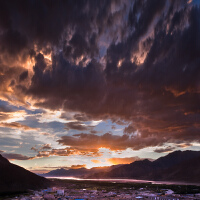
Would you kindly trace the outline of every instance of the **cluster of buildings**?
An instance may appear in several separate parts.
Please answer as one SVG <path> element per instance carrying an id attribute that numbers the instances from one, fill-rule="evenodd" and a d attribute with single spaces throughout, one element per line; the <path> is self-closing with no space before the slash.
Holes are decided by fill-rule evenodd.
<path id="1" fill-rule="evenodd" d="M 44 190 L 38 191 L 34 191 L 33 194 L 27 195 L 28 196 L 22 195 L 18 197 L 12 198 L 10 199 L 15 200 L 90 200 L 90 199 L 94 200 L 98 199 L 105 200 L 113 200 L 111 199 L 118 200 L 124 199 L 139 200 L 179 200 L 183 199 L 188 200 L 200 200 L 200 194 L 185 194 L 187 195 L 175 194 L 172 190 L 168 189 L 165 189 L 161 190 L 161 193 L 158 193 L 141 188 L 138 190 L 133 189 L 135 188 L 123 188 L 122 190 L 118 189 L 106 190 L 82 189 L 74 189 L 60 188 L 52 187 L 54 188 L 49 188 Z"/>

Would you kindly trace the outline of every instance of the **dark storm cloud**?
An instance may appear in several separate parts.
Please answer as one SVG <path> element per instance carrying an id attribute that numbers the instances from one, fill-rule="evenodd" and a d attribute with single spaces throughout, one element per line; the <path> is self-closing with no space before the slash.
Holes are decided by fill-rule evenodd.
<path id="1" fill-rule="evenodd" d="M 99 50 L 98 46 L 99 46 L 98 42 L 102 34 L 104 34 L 108 27 L 112 28 L 117 19 L 116 16 L 121 16 L 124 12 L 124 3 L 120 4 L 120 1 L 89 1 L 87 0 L 82 2 L 69 0 L 65 1 L 61 0 L 58 1 L 38 0 L 31 1 L 21 0 L 17 2 L 12 0 L 7 1 L 0 1 L 1 12 L 0 21 L 0 73 L 4 81 L 0 82 L 0 89 L 5 92 L 1 96 L 14 104 L 10 94 L 9 93 L 12 89 L 12 95 L 21 103 L 26 104 L 24 93 L 33 74 L 31 68 L 33 64 L 29 68 L 28 63 L 31 65 L 30 60 L 34 58 L 34 56 L 40 52 L 44 54 L 56 53 L 62 51 L 63 56 L 73 64 L 80 63 L 80 66 L 84 65 L 95 56 L 98 57 Z M 117 11 L 113 11 L 111 10 L 116 7 Z M 121 32 L 120 28 L 119 31 L 114 30 L 116 33 Z M 37 57 L 35 62 L 38 62 Z"/>
<path id="2" fill-rule="evenodd" d="M 164 7 L 167 2 L 168 1 L 164 1 L 154 0 L 148 1 L 140 0 L 136 0 L 132 8 L 129 13 L 129 18 L 128 22 L 132 29 L 134 28 L 135 30 L 134 36 L 135 38 L 140 37 L 146 33 L 148 31 L 149 27 L 153 21 L 156 17 L 156 15 L 158 15 L 162 14 L 161 12 L 164 8 Z M 138 16 L 138 15 L 140 15 L 139 19 Z"/>
<path id="3" fill-rule="evenodd" d="M 176 147 L 167 146 L 169 147 L 163 148 L 158 148 L 154 150 L 154 152 L 159 153 L 165 153 L 173 151 L 175 148 Z"/>
<path id="4" fill-rule="evenodd" d="M 57 140 L 60 144 L 74 147 L 75 148 L 79 148 L 85 150 L 86 152 L 88 151 L 88 147 L 97 150 L 102 147 L 103 148 L 107 148 L 114 151 L 119 150 L 124 150 L 128 148 L 133 148 L 131 149 L 137 150 L 146 147 L 154 146 L 159 143 L 161 145 L 168 140 L 165 137 L 161 140 L 155 136 L 154 137 L 142 138 L 133 137 L 128 135 L 124 135 L 120 136 L 118 135 L 114 135 L 110 133 L 106 133 L 102 135 L 98 135 L 82 133 L 80 134 L 76 134 L 72 136 L 62 136 L 61 139 Z"/>
<path id="5" fill-rule="evenodd" d="M 97 101 L 101 100 L 102 96 L 104 92 L 105 82 L 101 65 L 97 61 L 93 60 L 85 67 L 83 68 L 79 66 L 73 66 L 67 61 L 63 57 L 61 53 L 58 57 L 53 58 L 52 71 L 46 70 L 44 73 L 43 71 L 46 67 L 44 59 L 41 54 L 39 58 L 37 58 L 37 62 L 34 68 L 35 73 L 32 79 L 32 84 L 29 89 L 28 93 L 39 97 L 40 98 L 46 98 L 45 102 L 36 104 L 39 106 L 54 107 L 54 109 L 59 108 L 64 99 L 68 99 L 68 107 L 72 110 L 78 110 L 82 107 L 86 109 L 91 106 L 95 107 Z"/>
<path id="6" fill-rule="evenodd" d="M 19 77 L 20 82 L 21 81 L 25 80 L 28 76 L 28 71 L 27 70 L 23 72 L 22 72 Z"/>
<path id="7" fill-rule="evenodd" d="M 114 2 L 110 1 L 75 1 L 65 1 L 61 0 L 57 1 L 39 0 L 30 1 L 22 0 L 17 2 L 12 0 L 0 2 L 2 12 L 1 13 L 0 27 L 4 32 L 4 34 L 9 35 L 5 38 L 13 38 L 13 44 L 18 50 L 24 48 L 27 43 L 27 39 L 31 43 L 36 43 L 42 47 L 49 43 L 57 45 L 61 38 L 64 32 L 68 33 L 68 31 L 76 31 L 69 44 L 73 46 L 76 52 L 78 45 L 78 41 L 80 43 L 81 52 L 85 50 L 88 43 L 90 47 L 95 45 L 95 31 L 100 34 L 107 27 L 115 23 L 108 20 L 114 15 L 111 12 L 111 5 L 118 5 L 118 1 Z M 9 48 L 16 53 L 15 48 L 6 45 L 6 48 Z M 89 35 L 89 39 L 86 43 L 85 39 L 86 35 Z M 5 42 L 10 40 L 4 40 Z"/>
<path id="8" fill-rule="evenodd" d="M 27 46 L 27 40 L 25 35 L 21 35 L 21 33 L 17 31 L 11 30 L 9 30 L 0 35 L 0 44 L 1 42 L 0 48 L 0 52 L 6 52 L 11 55 L 15 55 L 17 54 Z"/>
<path id="9" fill-rule="evenodd" d="M 8 98 L 8 101 L 12 99 L 10 96 L 12 93 L 13 95 L 15 94 L 11 92 L 13 88 L 14 89 L 16 83 L 18 83 L 18 81 L 20 74 L 25 70 L 22 67 L 18 66 L 9 67 L 8 65 L 3 65 L 5 64 L 0 63 L 0 92 L 1 90 L 0 96 L 3 97 L 3 100 L 7 100 Z M 20 101 L 24 98 L 24 94 L 22 95 L 18 94 L 18 98 L 15 99 L 18 99 Z M 1 57 L 0 55 L 0 59 L 3 63 L 3 59 L 5 59 L 4 55 Z M 18 91 L 16 87 L 16 89 L 16 94 Z M 12 62 L 12 59 L 8 60 Z"/>
<path id="10" fill-rule="evenodd" d="M 9 160 L 29 160 L 34 158 L 32 157 L 26 156 L 21 154 L 9 153 L 2 153 L 3 156 Z"/>
<path id="11" fill-rule="evenodd" d="M 69 42 L 69 45 L 65 45 L 63 49 L 63 52 L 65 56 L 68 60 L 76 60 L 76 58 L 83 56 L 88 56 L 93 57 L 98 54 L 97 36 L 98 35 L 94 34 L 89 39 L 88 43 L 85 39 L 84 36 L 80 35 L 79 33 L 75 33 Z"/>
<path id="12" fill-rule="evenodd" d="M 85 141 L 92 145 L 96 141 L 100 143 L 94 147 L 99 148 L 102 144 L 111 149 L 124 149 L 128 148 L 139 149 L 148 146 L 159 146 L 166 142 L 173 142 L 178 144 L 182 141 L 187 143 L 194 142 L 200 142 L 200 101 L 200 38 L 200 7 L 188 5 L 186 0 L 179 1 L 137 0 L 132 2 L 126 1 L 22 1 L 2 1 L 1 4 L 4 11 L 0 14 L 7 20 L 0 20 L 1 33 L 0 38 L 4 38 L 0 51 L 2 55 L 22 56 L 23 60 L 31 55 L 35 62 L 31 74 L 21 66 L 8 67 L 8 63 L 0 65 L 1 75 L 5 78 L 0 83 L 1 90 L 6 91 L 3 98 L 7 98 L 8 92 L 12 89 L 22 102 L 25 95 L 32 98 L 36 102 L 35 106 L 57 110 L 74 111 L 82 114 L 73 117 L 81 122 L 93 119 L 110 119 L 114 123 L 125 125 L 126 121 L 131 126 L 125 127 L 123 136 L 105 134 L 101 136 L 84 134 L 75 136 L 63 136 L 58 142 L 64 145 L 81 146 L 81 141 Z M 65 125 L 69 128 L 84 130 L 88 129 L 79 122 L 70 122 Z M 51 62 L 44 56 L 51 53 Z M 3 60 L 8 62 L 5 56 L 1 56 Z M 12 41 L 11 45 L 8 38 Z"/>
<path id="13" fill-rule="evenodd" d="M 124 132 L 125 133 L 130 134 L 136 132 L 134 131 L 138 131 L 131 125 L 127 126 L 129 127 L 125 127 Z"/>
<path id="14" fill-rule="evenodd" d="M 101 133 L 101 131 L 91 130 L 90 129 L 90 133 L 93 134 Z"/>
<path id="15" fill-rule="evenodd" d="M 102 70 L 103 68 L 98 62 L 94 60 L 85 67 L 71 65 L 63 56 L 61 53 L 53 58 L 52 70 L 41 71 L 39 67 L 44 65 L 37 62 L 34 68 L 35 73 L 32 80 L 32 84 L 28 92 L 39 98 L 44 98 L 47 100 L 37 104 L 39 106 L 50 107 L 54 109 L 59 107 L 57 102 L 63 105 L 66 110 L 82 111 L 95 117 L 115 118 L 116 117 L 134 122 L 134 128 L 127 127 L 123 133 L 131 133 L 138 129 L 139 133 L 133 140 L 139 142 L 154 138 L 158 138 L 152 143 L 147 143 L 147 145 L 166 142 L 178 142 L 183 139 L 189 142 L 196 140 L 199 141 L 200 137 L 198 133 L 200 129 L 199 120 L 200 115 L 199 96 L 200 89 L 199 76 L 200 72 L 199 63 L 200 46 L 198 37 L 200 29 L 199 19 L 200 9 L 196 7 L 191 8 L 187 8 L 186 1 L 181 2 L 171 3 L 167 8 L 167 2 L 162 1 L 136 1 L 129 13 L 129 26 L 132 30 L 126 39 L 118 43 L 112 43 L 107 50 L 106 59 L 106 68 Z M 138 45 L 142 45 L 142 51 L 147 51 L 146 57 L 143 64 L 138 64 L 139 57 L 131 62 L 131 54 L 136 54 L 139 50 Z M 153 30 L 154 36 L 147 34 Z M 121 58 L 122 61 L 121 66 L 117 66 Z M 146 44 L 149 48 L 144 48 Z M 139 148 L 139 144 L 137 145 L 133 142 Z"/>
<path id="16" fill-rule="evenodd" d="M 94 127 L 92 126 L 87 126 L 84 124 L 79 123 L 81 122 L 69 122 L 65 124 L 66 128 L 64 128 L 68 130 L 72 129 L 82 131 L 86 130 L 90 130 L 90 129 Z"/>
<path id="17" fill-rule="evenodd" d="M 118 125 L 123 125 L 121 126 L 126 125 L 129 124 L 125 121 L 121 120 L 117 118 L 112 118 L 112 123 L 116 123 Z"/>
<path id="18" fill-rule="evenodd" d="M 81 121 L 89 121 L 90 119 L 87 115 L 83 114 L 75 114 L 74 117 L 76 120 Z"/>

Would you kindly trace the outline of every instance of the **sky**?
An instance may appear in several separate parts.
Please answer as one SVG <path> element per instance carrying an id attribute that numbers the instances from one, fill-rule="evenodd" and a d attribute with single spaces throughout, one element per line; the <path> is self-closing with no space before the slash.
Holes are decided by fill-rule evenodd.
<path id="1" fill-rule="evenodd" d="M 200 20 L 200 7 L 198 0 L 102 0 L 60 0 L 56 1 L 48 0 L 0 0 L 0 148 L 0 153 L 14 163 L 34 172 L 46 172 L 59 168 L 70 168 L 108 166 L 115 164 L 124 164 L 147 158 L 153 160 L 177 150 L 200 150 Z"/>

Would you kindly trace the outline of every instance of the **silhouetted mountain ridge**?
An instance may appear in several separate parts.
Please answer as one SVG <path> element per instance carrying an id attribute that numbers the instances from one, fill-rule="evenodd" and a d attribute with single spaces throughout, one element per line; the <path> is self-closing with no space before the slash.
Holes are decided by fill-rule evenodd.
<path id="1" fill-rule="evenodd" d="M 153 163 L 160 166 L 161 167 L 170 167 L 184 161 L 200 156 L 200 152 L 198 151 L 192 151 L 188 150 L 186 151 L 182 151 L 178 150 L 180 151 L 175 151 L 163 157 L 161 157 L 154 161 Z"/>
<path id="2" fill-rule="evenodd" d="M 175 151 L 163 157 L 158 158 L 157 160 L 152 161 L 146 160 L 148 159 L 132 162 L 134 163 L 124 165 L 112 170 L 108 172 L 100 173 L 93 174 L 92 176 L 88 176 L 88 178 L 122 178 L 139 179 L 143 180 L 164 181 L 175 181 L 196 182 L 200 182 L 200 151 Z"/>
<path id="3" fill-rule="evenodd" d="M 114 166 L 102 167 L 96 167 L 89 169 L 82 167 L 84 168 L 72 169 L 66 169 L 62 168 L 54 170 L 51 171 L 45 174 L 40 174 L 40 176 L 49 177 L 78 177 L 85 178 L 87 176 L 91 175 L 95 173 L 98 173 L 107 172 L 118 167 L 123 166 L 121 165 L 112 165 Z"/>
<path id="4" fill-rule="evenodd" d="M 50 181 L 31 172 L 21 167 L 11 163 L 5 158 L 1 155 L 0 156 L 0 194 L 2 193 L 15 192 L 21 192 L 26 191 L 29 189 L 37 189 L 41 188 L 46 187 L 49 185 L 50 185 Z"/>
<path id="5" fill-rule="evenodd" d="M 9 161 L 0 154 L 0 164 L 6 164 L 11 163 Z"/>

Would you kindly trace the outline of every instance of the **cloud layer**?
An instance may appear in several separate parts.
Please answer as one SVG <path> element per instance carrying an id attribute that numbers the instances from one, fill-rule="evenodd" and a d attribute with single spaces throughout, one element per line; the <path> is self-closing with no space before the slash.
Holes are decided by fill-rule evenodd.
<path id="1" fill-rule="evenodd" d="M 15 1 L 9 0 L 0 2 L 0 6 L 3 12 L 0 13 L 0 99 L 7 102 L 11 105 L 20 106 L 30 110 L 34 108 L 55 111 L 62 110 L 64 114 L 59 118 L 66 121 L 68 112 L 74 113 L 73 120 L 65 122 L 65 130 L 86 131 L 83 133 L 61 136 L 56 141 L 61 145 L 68 146 L 72 149 L 54 149 L 49 146 L 44 146 L 38 153 L 37 157 L 53 155 L 71 155 L 74 150 L 77 154 L 84 155 L 83 151 L 97 154 L 99 148 L 103 147 L 113 150 L 124 150 L 128 148 L 136 150 L 153 146 L 161 146 L 166 143 L 184 143 L 200 142 L 200 38 L 200 7 L 185 0 L 165 1 L 156 0 L 114 1 L 55 1 L 51 2 L 46 0 L 24 1 Z M 122 135 L 107 133 L 100 134 L 94 130 L 94 126 L 85 122 L 93 120 L 109 120 L 125 125 Z M 22 130 L 39 130 L 15 121 L 8 121 L 17 110 L 13 110 L 8 106 L 2 105 L 0 109 L 0 126 L 14 129 L 18 128 Z M 164 152 L 172 149 L 155 149 L 155 152 Z"/>

